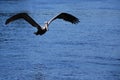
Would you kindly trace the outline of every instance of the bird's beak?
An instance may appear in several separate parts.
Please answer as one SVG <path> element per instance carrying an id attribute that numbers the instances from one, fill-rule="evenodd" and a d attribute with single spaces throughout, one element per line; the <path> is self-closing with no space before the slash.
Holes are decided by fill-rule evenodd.
<path id="1" fill-rule="evenodd" d="M 46 28 L 47 32 L 49 30 L 47 25 Z"/>

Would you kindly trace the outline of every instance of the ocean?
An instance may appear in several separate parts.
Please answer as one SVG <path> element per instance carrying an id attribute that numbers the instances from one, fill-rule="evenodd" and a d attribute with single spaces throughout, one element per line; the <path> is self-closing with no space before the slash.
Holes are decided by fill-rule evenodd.
<path id="1" fill-rule="evenodd" d="M 120 80 L 120 4 L 120 0 L 49 0 L 51 1 L 45 0 L 1 0 L 0 3 L 0 80 Z M 10 17 L 21 12 L 25 12 L 29 14 L 34 20 L 42 26 L 46 20 L 47 21 L 59 13 L 64 12 L 72 14 L 80 19 L 80 23 L 75 25 L 58 19 L 51 23 L 48 30 L 45 34 L 41 36 L 37 36 L 33 34 L 37 29 L 33 27 L 24 20 L 20 19 L 13 22 L 5 26 L 5 21 Z"/>

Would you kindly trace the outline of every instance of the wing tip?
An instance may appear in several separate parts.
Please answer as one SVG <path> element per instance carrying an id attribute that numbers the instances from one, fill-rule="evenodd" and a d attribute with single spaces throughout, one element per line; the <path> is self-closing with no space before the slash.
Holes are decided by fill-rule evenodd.
<path id="1" fill-rule="evenodd" d="M 73 24 L 77 24 L 81 21 L 77 18 L 73 20 L 72 22 Z"/>
<path id="2" fill-rule="evenodd" d="M 6 26 L 9 22 L 8 18 L 5 23 Z"/>
<path id="3" fill-rule="evenodd" d="M 9 18 L 5 21 L 5 25 L 9 24 L 10 22 L 14 20 L 13 17 L 19 16 L 17 17 L 27 15 L 29 15 L 25 12 L 21 12 L 23 13 L 18 13 L 15 15 Z"/>
<path id="4" fill-rule="evenodd" d="M 65 16 L 67 17 L 63 19 L 70 22 L 73 24 L 77 24 L 81 21 L 79 19 L 71 14 L 64 12 L 63 12 L 60 14 Z"/>

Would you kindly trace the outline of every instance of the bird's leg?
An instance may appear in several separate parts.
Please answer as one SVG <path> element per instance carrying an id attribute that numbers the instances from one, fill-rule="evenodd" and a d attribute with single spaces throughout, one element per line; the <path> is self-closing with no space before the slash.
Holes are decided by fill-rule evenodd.
<path id="1" fill-rule="evenodd" d="M 38 33 L 36 32 L 33 33 L 36 35 L 38 35 Z"/>
<path id="2" fill-rule="evenodd" d="M 40 29 L 38 28 L 36 32 L 34 32 L 35 35 L 39 35 Z"/>

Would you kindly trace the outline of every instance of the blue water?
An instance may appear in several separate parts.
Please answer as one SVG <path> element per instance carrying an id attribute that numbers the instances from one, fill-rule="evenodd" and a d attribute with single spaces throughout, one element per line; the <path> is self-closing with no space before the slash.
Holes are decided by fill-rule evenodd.
<path id="1" fill-rule="evenodd" d="M 0 3 L 0 80 L 120 80 L 120 4 L 119 6 L 120 0 L 49 0 L 51 1 L 45 0 L 1 0 Z M 43 25 L 44 21 L 48 20 L 57 14 L 61 12 L 67 12 L 72 14 L 76 16 L 80 19 L 80 23 L 76 25 L 72 25 L 71 23 L 65 22 L 61 20 L 56 20 L 50 25 L 49 30 L 45 35 L 41 36 L 37 36 L 32 34 L 37 30 L 29 24 L 23 20 L 18 20 L 14 22 L 7 25 L 4 24 L 7 18 L 19 12 L 26 12 L 41 25 Z"/>

